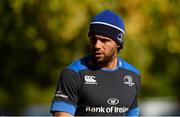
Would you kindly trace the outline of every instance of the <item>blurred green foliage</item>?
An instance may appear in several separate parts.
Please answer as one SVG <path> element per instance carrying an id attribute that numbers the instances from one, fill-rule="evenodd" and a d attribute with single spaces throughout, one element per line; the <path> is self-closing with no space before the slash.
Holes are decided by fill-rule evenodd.
<path id="1" fill-rule="evenodd" d="M 124 49 L 120 52 L 120 56 L 124 58 L 135 66 L 141 71 L 142 77 L 142 81 L 141 98 L 157 96 L 170 96 L 176 98 L 180 101 L 180 93 L 178 93 L 180 89 L 180 77 L 179 73 L 180 67 L 180 42 L 179 38 L 180 30 L 180 9 L 180 0 L 108 0 L 27 0 L 0 0 L 0 80 L 0 110 L 9 110 L 13 114 L 21 113 L 22 109 L 28 105 L 33 104 L 46 104 L 50 105 L 56 86 L 60 71 L 74 60 L 83 56 L 89 52 L 89 42 L 87 35 L 89 23 L 92 17 L 99 12 L 105 9 L 109 9 L 114 11 L 120 15 L 124 19 L 126 31 Z"/>

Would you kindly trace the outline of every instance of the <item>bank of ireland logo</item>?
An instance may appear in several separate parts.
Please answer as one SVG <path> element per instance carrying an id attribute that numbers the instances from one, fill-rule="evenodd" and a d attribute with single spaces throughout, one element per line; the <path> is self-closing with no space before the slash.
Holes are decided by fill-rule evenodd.
<path id="1" fill-rule="evenodd" d="M 117 105 L 119 102 L 119 100 L 115 98 L 111 98 L 107 100 L 107 103 L 110 105 Z"/>
<path id="2" fill-rule="evenodd" d="M 133 77 L 130 75 L 126 75 L 124 78 L 124 84 L 128 84 L 126 85 L 133 86 L 134 85 L 133 81 Z"/>
<path id="3" fill-rule="evenodd" d="M 97 81 L 95 79 L 96 77 L 95 76 L 85 75 L 84 80 L 85 80 L 85 84 L 97 84 Z"/>

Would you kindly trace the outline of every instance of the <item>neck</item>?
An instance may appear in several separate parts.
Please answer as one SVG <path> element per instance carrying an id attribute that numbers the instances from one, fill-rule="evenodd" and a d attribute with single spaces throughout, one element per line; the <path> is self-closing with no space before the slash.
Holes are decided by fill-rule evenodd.
<path id="1" fill-rule="evenodd" d="M 102 64 L 98 65 L 102 68 L 109 69 L 115 69 L 117 66 L 118 61 L 117 63 L 117 57 L 113 58 L 112 59 L 112 60 L 105 64 Z"/>

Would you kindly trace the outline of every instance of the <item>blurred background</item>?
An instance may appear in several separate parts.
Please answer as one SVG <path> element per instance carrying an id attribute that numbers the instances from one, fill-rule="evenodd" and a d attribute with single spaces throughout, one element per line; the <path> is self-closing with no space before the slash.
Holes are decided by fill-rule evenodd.
<path id="1" fill-rule="evenodd" d="M 140 97 L 140 106 L 142 115 L 180 115 L 180 35 L 180 0 L 0 0 L 0 115 L 50 115 L 49 110 L 56 87 L 60 72 L 75 59 L 77 59 L 85 55 L 89 52 L 89 41 L 87 35 L 89 24 L 93 16 L 105 9 L 109 9 L 116 12 L 118 14 L 124 19 L 125 25 L 125 40 L 124 49 L 120 51 L 120 56 L 135 66 L 141 71 L 142 83 Z"/>

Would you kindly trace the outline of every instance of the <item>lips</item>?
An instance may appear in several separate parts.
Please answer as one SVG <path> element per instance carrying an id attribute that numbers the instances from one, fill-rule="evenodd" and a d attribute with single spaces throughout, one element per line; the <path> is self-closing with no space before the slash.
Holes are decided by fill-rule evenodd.
<path id="1" fill-rule="evenodd" d="M 96 57 L 100 57 L 104 55 L 103 54 L 102 52 L 95 51 L 97 52 L 94 52 L 94 56 Z"/>

